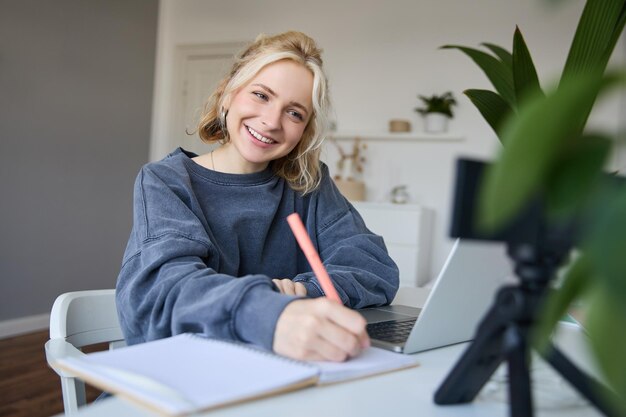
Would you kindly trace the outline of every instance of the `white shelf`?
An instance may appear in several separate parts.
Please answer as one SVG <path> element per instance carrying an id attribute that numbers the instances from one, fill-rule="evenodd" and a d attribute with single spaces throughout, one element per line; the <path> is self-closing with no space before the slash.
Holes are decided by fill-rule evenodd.
<path id="1" fill-rule="evenodd" d="M 382 132 L 378 133 L 340 132 L 332 132 L 330 136 L 339 141 L 353 140 L 357 137 L 365 141 L 388 141 L 411 142 L 455 142 L 462 141 L 466 138 L 460 134 L 454 132 L 439 134 L 417 132 L 397 133 Z"/>

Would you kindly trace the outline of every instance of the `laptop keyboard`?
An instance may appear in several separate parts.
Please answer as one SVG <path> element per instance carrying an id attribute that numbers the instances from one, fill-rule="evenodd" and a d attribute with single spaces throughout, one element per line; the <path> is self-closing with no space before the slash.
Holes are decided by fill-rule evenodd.
<path id="1" fill-rule="evenodd" d="M 397 320 L 382 322 L 368 324 L 366 328 L 370 338 L 384 341 L 392 343 L 403 343 L 407 340 L 410 333 L 415 324 L 416 318 L 410 318 L 405 320 Z"/>

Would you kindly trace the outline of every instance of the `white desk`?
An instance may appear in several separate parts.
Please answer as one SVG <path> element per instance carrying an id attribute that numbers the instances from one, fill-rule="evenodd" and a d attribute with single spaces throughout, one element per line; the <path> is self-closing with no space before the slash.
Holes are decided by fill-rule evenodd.
<path id="1" fill-rule="evenodd" d="M 507 385 L 498 381 L 498 376 L 494 377 L 495 382 L 488 383 L 473 403 L 453 406 L 437 406 L 433 401 L 433 394 L 465 348 L 466 343 L 415 354 L 420 363 L 419 367 L 349 382 L 323 387 L 315 387 L 215 410 L 198 416 L 220 417 L 249 415 L 273 417 L 280 416 L 317 417 L 325 416 L 357 417 L 436 416 L 452 416 L 475 417 L 508 416 Z M 533 361 L 534 392 L 536 417 L 558 416 L 577 417 L 600 416 L 597 411 L 585 403 L 573 389 L 541 361 Z M 155 417 L 159 415 L 115 397 L 83 407 L 77 417 L 109 417 L 114 416 L 135 417 Z M 576 362 L 584 361 L 586 354 L 580 332 L 566 327 L 556 342 Z M 403 293 L 402 302 L 414 300 L 417 305 L 424 295 L 417 289 L 409 294 Z"/>

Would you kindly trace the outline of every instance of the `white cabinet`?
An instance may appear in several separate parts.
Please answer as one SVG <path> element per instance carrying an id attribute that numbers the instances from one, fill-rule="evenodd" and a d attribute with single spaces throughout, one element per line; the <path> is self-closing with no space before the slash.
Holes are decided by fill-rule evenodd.
<path id="1" fill-rule="evenodd" d="M 429 279 L 432 215 L 432 210 L 413 204 L 401 204 L 362 202 L 351 202 L 363 218 L 368 228 L 373 232 L 383 237 L 390 255 L 399 267 L 400 275 L 400 285 L 412 287 L 421 286 L 427 283 Z"/>

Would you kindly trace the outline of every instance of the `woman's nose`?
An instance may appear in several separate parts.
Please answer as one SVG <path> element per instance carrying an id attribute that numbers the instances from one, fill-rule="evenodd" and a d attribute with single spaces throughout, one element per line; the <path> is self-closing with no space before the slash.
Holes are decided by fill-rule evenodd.
<path id="1" fill-rule="evenodd" d="M 282 110 L 275 106 L 268 106 L 262 116 L 261 122 L 266 127 L 271 130 L 275 130 L 280 128 Z"/>

